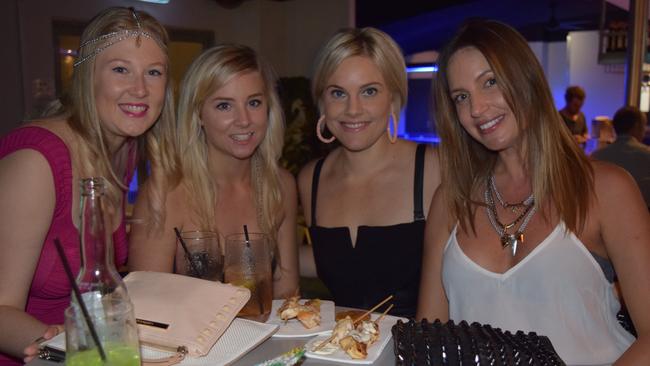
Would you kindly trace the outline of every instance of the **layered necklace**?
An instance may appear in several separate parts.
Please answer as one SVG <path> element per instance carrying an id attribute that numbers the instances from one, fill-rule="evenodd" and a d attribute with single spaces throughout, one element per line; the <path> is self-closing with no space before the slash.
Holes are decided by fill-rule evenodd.
<path id="1" fill-rule="evenodd" d="M 524 241 L 524 230 L 530 221 L 536 210 L 534 203 L 534 198 L 533 193 L 523 201 L 516 203 L 509 203 L 504 200 L 498 191 L 495 183 L 494 176 L 491 176 L 485 190 L 485 199 L 487 215 L 492 226 L 500 237 L 501 244 L 503 248 L 510 247 L 511 253 L 514 258 L 518 248 Z M 495 202 L 492 196 L 496 197 L 500 205 L 505 209 L 509 209 L 514 213 L 520 212 L 513 222 L 508 224 L 504 224 L 499 220 Z M 521 223 L 517 229 L 511 234 L 508 230 L 514 229 L 520 223 Z"/>

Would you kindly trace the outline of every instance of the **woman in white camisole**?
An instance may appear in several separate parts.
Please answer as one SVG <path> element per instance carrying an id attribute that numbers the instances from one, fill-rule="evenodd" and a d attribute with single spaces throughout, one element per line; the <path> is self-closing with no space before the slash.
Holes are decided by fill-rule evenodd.
<path id="1" fill-rule="evenodd" d="M 507 330 L 533 331 L 549 337 L 560 357 L 569 365 L 650 365 L 650 218 L 638 188 L 629 174 L 611 165 L 590 161 L 573 141 L 556 110 L 543 70 L 524 38 L 508 25 L 488 20 L 472 20 L 462 26 L 438 58 L 439 70 L 434 80 L 437 131 L 440 136 L 442 184 L 434 196 L 426 229 L 421 283 L 417 318 L 477 321 Z M 631 335 L 617 321 L 616 314 L 620 308 L 619 296 L 612 281 L 616 273 L 621 292 L 638 333 L 638 339 Z"/>

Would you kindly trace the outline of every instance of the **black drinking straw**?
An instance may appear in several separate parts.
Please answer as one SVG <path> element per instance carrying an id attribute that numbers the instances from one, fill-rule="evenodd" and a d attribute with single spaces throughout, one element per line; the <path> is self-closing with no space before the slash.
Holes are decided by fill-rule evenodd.
<path id="1" fill-rule="evenodd" d="M 106 355 L 95 328 L 81 295 L 80 291 L 77 285 L 66 257 L 61 244 L 58 238 L 55 238 L 54 241 L 56 248 L 62 262 L 69 281 L 73 290 L 74 295 L 78 302 L 82 311 L 83 315 L 92 337 L 97 346 L 102 361 L 106 361 Z"/>
<path id="2" fill-rule="evenodd" d="M 177 237 L 181 244 L 181 245 L 185 252 L 187 258 L 193 271 L 196 275 L 200 277 L 202 275 L 201 274 L 198 270 L 190 253 L 184 241 L 178 228 L 174 226 L 174 230 Z"/>
<path id="3" fill-rule="evenodd" d="M 248 232 L 247 225 L 244 224 L 243 227 L 245 238 L 245 242 L 247 247 L 250 247 L 250 240 Z"/>

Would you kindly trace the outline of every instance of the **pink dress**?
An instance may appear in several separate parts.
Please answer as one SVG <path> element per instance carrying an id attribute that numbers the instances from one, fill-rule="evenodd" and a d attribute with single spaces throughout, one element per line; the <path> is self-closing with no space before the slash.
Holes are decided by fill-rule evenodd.
<path id="1" fill-rule="evenodd" d="M 0 140 L 0 159 L 14 152 L 24 149 L 33 149 L 42 154 L 48 162 L 52 171 L 56 195 L 56 202 L 52 221 L 44 242 L 28 295 L 25 311 L 45 324 L 64 324 L 64 311 L 70 302 L 71 288 L 65 274 L 63 266 L 54 246 L 54 239 L 59 238 L 75 276 L 80 268 L 80 256 L 79 233 L 72 220 L 72 198 L 73 184 L 79 184 L 72 181 L 72 171 L 69 150 L 63 141 L 51 131 L 40 127 L 30 126 L 16 129 Z M 127 257 L 127 238 L 125 222 L 123 221 L 113 235 L 116 266 L 125 265 Z M 135 148 L 130 148 L 130 161 L 125 178 L 125 185 L 129 182 L 132 176 L 135 164 Z M 22 364 L 19 360 L 0 353 L 0 366 Z"/>

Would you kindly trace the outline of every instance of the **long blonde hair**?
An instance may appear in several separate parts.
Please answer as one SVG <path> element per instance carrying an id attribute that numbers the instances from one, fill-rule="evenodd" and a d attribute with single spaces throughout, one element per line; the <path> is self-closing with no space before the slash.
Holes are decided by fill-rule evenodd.
<path id="1" fill-rule="evenodd" d="M 105 128 L 100 120 L 96 104 L 94 91 L 95 65 L 95 57 L 89 57 L 86 61 L 82 62 L 74 69 L 70 99 L 70 104 L 65 107 L 68 114 L 68 122 L 73 131 L 80 137 L 79 149 L 81 177 L 102 176 L 106 178 L 107 185 L 106 192 L 110 202 L 116 204 L 127 187 L 114 170 L 108 151 Z M 145 12 L 137 11 L 137 20 L 134 16 L 135 10 L 123 7 L 111 7 L 101 12 L 92 19 L 85 29 L 81 37 L 81 44 L 113 32 L 138 29 L 138 19 L 141 28 L 153 37 L 162 48 L 163 52 L 167 55 L 168 34 L 163 26 L 154 18 Z M 136 139 L 140 157 L 148 156 L 154 164 L 168 166 L 173 159 L 172 154 L 164 154 L 165 146 L 173 143 L 171 136 L 165 132 L 174 123 L 174 106 L 173 93 L 170 80 L 168 78 L 163 108 L 154 126 Z M 91 42 L 80 50 L 79 59 L 93 54 L 99 47 L 104 46 L 102 42 Z"/>
<path id="2" fill-rule="evenodd" d="M 224 44 L 211 48 L 203 53 L 192 63 L 181 84 L 178 110 L 177 131 L 177 154 L 181 163 L 182 178 L 181 182 L 191 194 L 190 201 L 202 228 L 216 231 L 215 225 L 217 189 L 208 169 L 208 158 L 206 137 L 200 122 L 201 109 L 207 98 L 224 85 L 236 75 L 252 71 L 259 71 L 264 82 L 264 94 L 268 101 L 268 127 L 264 138 L 252 156 L 251 175 L 254 187 L 255 206 L 258 211 L 258 223 L 263 231 L 269 234 L 275 242 L 280 222 L 282 207 L 282 194 L 278 160 L 282 152 L 284 133 L 284 121 L 280 102 L 275 88 L 276 78 L 270 66 L 257 55 L 255 51 L 246 46 L 234 44 Z"/>
<path id="3" fill-rule="evenodd" d="M 322 48 L 317 58 L 313 80 L 312 92 L 315 100 L 319 101 L 319 107 L 322 111 L 321 101 L 328 80 L 343 61 L 352 56 L 364 56 L 370 58 L 377 66 L 393 96 L 392 105 L 395 118 L 399 118 L 399 113 L 406 103 L 408 88 L 405 62 L 399 47 L 389 35 L 375 28 L 367 27 L 359 29 L 347 29 L 337 32 Z"/>
<path id="4" fill-rule="evenodd" d="M 474 231 L 474 211 L 479 203 L 473 193 L 485 185 L 495 166 L 497 153 L 489 150 L 470 136 L 461 125 L 449 89 L 447 70 L 451 56 L 461 48 L 474 47 L 482 53 L 494 72 L 499 87 L 508 105 L 513 112 L 524 136 L 527 169 L 531 176 L 534 197 L 537 207 L 549 199 L 570 231 L 578 232 L 583 227 L 594 187 L 593 170 L 586 156 L 574 141 L 556 109 L 542 68 L 524 38 L 515 30 L 500 22 L 488 20 L 472 20 L 462 26 L 440 55 L 438 62 L 439 70 L 433 82 L 436 127 L 441 140 L 440 149 L 443 183 L 450 212 L 466 231 L 468 223 Z"/>

